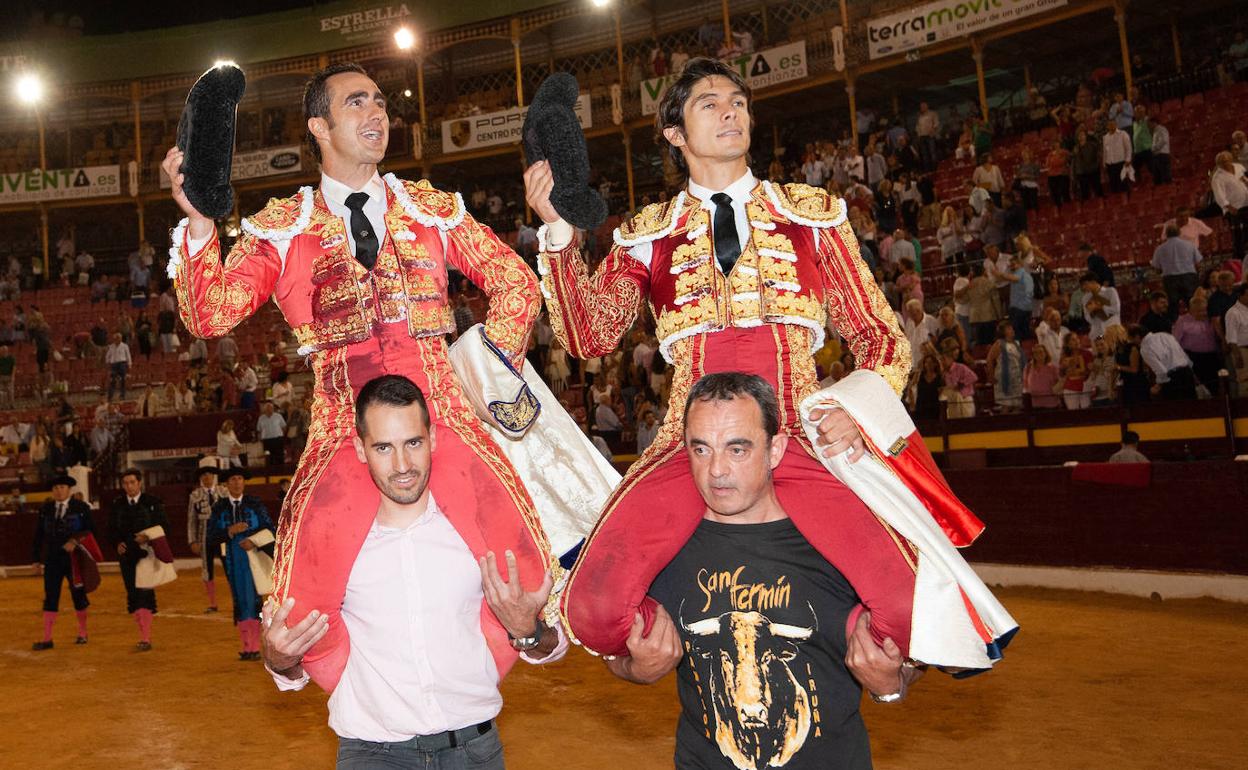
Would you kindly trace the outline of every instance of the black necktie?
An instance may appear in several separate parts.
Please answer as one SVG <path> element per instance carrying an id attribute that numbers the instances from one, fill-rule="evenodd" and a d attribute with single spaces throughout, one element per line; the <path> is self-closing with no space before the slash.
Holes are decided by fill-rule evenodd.
<path id="1" fill-rule="evenodd" d="M 716 258 L 721 268 L 722 272 L 726 275 L 731 271 L 741 251 L 735 220 L 731 197 L 721 192 L 710 196 L 716 207 L 713 222 L 714 247 Z"/>
<path id="2" fill-rule="evenodd" d="M 65 514 L 65 503 L 58 503 L 56 512 L 56 516 L 58 520 L 63 518 Z"/>
<path id="3" fill-rule="evenodd" d="M 362 192 L 356 192 L 347 196 L 345 203 L 351 211 L 351 218 L 350 225 L 355 245 L 355 259 L 367 269 L 371 270 L 375 264 L 379 248 L 379 242 L 372 225 L 363 211 L 363 207 L 369 199 L 369 194 Z"/>

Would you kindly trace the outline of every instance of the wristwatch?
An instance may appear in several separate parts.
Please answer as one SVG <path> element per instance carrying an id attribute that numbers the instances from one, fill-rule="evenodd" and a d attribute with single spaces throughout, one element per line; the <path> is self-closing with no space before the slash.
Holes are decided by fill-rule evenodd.
<path id="1" fill-rule="evenodd" d="M 905 693 L 899 690 L 899 691 L 893 693 L 882 695 L 878 695 L 873 692 L 869 693 L 872 700 L 876 703 L 886 704 L 898 702 L 903 699 Z"/>
<path id="2" fill-rule="evenodd" d="M 520 652 L 523 652 L 535 649 L 540 643 L 545 626 L 541 619 L 539 618 L 532 636 L 522 637 L 517 637 L 513 636 L 508 632 L 509 641 L 512 648 Z"/>

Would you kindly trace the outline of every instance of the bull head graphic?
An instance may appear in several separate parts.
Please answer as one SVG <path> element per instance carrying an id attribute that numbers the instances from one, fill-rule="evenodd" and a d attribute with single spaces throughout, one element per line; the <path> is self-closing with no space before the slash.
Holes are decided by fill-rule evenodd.
<path id="1" fill-rule="evenodd" d="M 787 664 L 796 656 L 798 645 L 811 637 L 817 629 L 817 618 L 810 604 L 811 626 L 807 627 L 772 622 L 760 612 L 729 612 L 686 625 L 682 617 L 679 624 L 692 639 L 693 652 L 710 664 L 709 682 L 715 714 L 715 738 L 721 752 L 741 770 L 758 770 L 785 765 L 806 741 L 811 725 L 810 696 Z"/>

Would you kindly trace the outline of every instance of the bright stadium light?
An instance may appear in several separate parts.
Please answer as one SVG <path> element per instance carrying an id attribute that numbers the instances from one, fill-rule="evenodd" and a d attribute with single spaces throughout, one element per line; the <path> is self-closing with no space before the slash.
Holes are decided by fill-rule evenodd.
<path id="1" fill-rule="evenodd" d="M 610 4 L 611 0 L 591 0 L 593 5 L 598 8 L 604 8 Z"/>
<path id="2" fill-rule="evenodd" d="M 409 89 L 404 89 L 403 94 L 404 98 L 411 98 L 413 92 Z"/>
<path id="3" fill-rule="evenodd" d="M 414 33 L 409 29 L 405 27 L 401 27 L 394 32 L 394 38 L 396 45 L 400 50 L 407 51 L 413 48 L 416 43 L 416 39 Z"/>
<path id="4" fill-rule="evenodd" d="M 213 68 L 219 68 L 223 66 L 232 66 L 237 67 L 237 64 L 233 60 L 223 59 L 219 59 L 213 62 Z"/>
<path id="5" fill-rule="evenodd" d="M 20 101 L 29 105 L 34 105 L 42 100 L 44 93 L 44 85 L 38 76 L 32 73 L 25 73 L 16 78 L 14 86 L 15 94 Z"/>

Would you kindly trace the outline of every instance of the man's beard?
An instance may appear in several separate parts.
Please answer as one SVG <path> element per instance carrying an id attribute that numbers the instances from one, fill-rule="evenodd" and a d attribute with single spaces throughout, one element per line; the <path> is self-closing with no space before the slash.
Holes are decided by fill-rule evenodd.
<path id="1" fill-rule="evenodd" d="M 401 488 L 392 482 L 390 476 L 379 476 L 370 470 L 370 474 L 379 490 L 385 497 L 394 502 L 403 505 L 411 504 L 417 501 L 424 493 L 427 488 L 429 477 L 427 473 L 421 475 L 414 486 L 408 489 Z"/>

